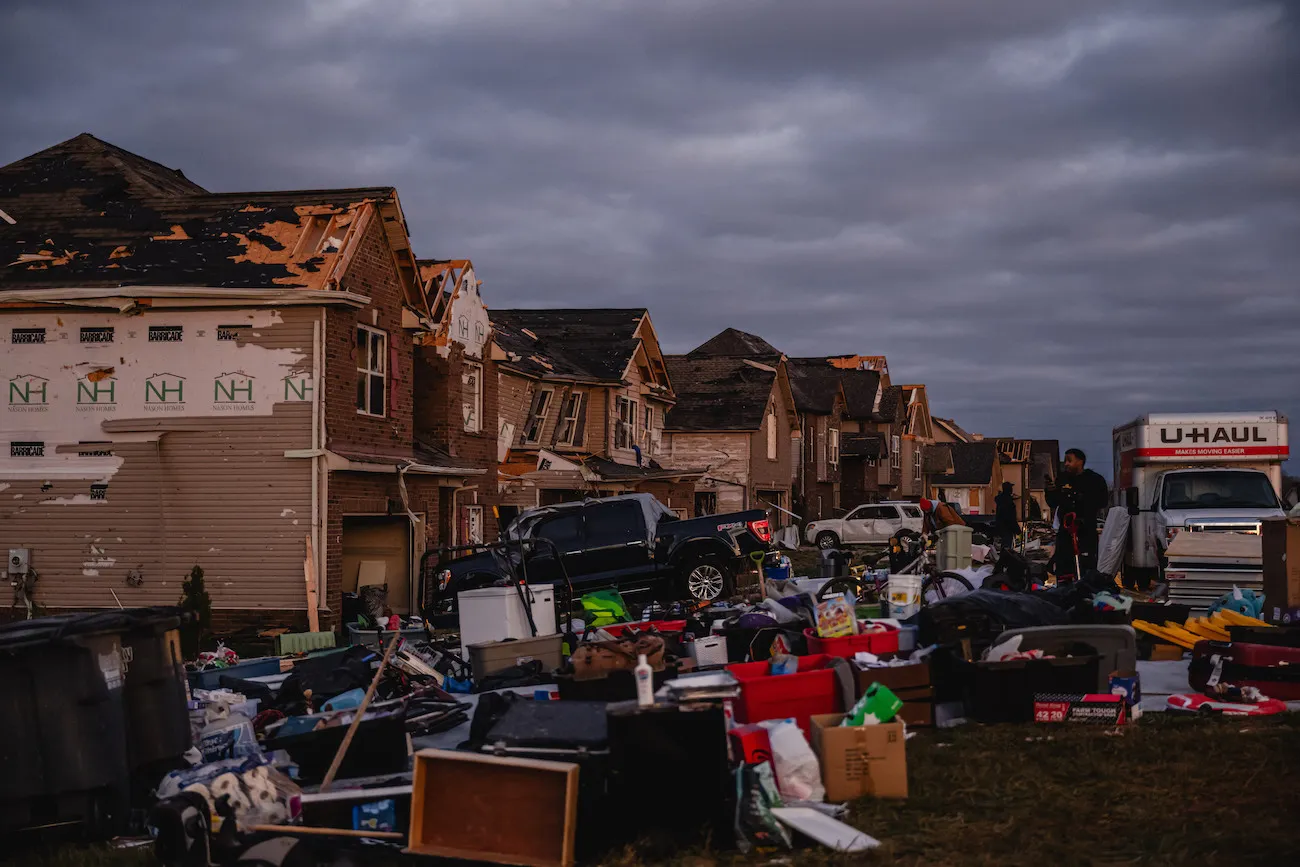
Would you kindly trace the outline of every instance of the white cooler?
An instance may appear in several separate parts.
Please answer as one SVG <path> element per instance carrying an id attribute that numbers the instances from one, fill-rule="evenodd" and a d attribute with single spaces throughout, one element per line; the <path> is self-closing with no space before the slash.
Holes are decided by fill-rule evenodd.
<path id="1" fill-rule="evenodd" d="M 470 645 L 493 641 L 532 638 L 524 606 L 514 586 L 504 587 L 492 587 L 460 592 L 458 596 L 461 636 L 461 652 L 463 658 L 468 659 L 468 649 Z M 538 636 L 557 634 L 553 585 L 539 584 L 525 587 L 525 596 L 531 596 L 531 609 Z"/>

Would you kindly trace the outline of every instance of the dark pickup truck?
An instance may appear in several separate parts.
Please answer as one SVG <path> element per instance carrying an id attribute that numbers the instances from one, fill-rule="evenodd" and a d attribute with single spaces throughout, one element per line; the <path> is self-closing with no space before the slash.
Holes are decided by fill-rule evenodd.
<path id="1" fill-rule="evenodd" d="M 679 519 L 650 494 L 632 494 L 539 508 L 522 513 L 504 529 L 503 539 L 524 541 L 522 547 L 498 546 L 436 564 L 432 577 L 437 598 L 446 602 L 462 591 L 517 579 L 519 551 L 523 549 L 528 582 L 563 585 L 566 571 L 575 596 L 598 589 L 615 588 L 621 592 L 652 591 L 666 599 L 714 600 L 731 594 L 738 571 L 752 567 L 751 552 L 769 550 L 772 533 L 766 511 L 756 510 L 690 519 Z M 528 545 L 532 539 L 546 539 L 553 545 Z M 555 561 L 555 551 L 563 562 L 564 572 Z"/>

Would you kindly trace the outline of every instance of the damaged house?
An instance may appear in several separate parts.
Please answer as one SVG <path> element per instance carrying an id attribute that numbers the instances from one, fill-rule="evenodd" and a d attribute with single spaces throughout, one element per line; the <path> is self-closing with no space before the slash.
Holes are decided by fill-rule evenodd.
<path id="1" fill-rule="evenodd" d="M 416 411 L 416 346 L 437 346 L 444 320 L 412 253 L 399 199 L 393 188 L 213 193 L 168 168 L 85 134 L 0 168 L 0 336 L 7 421 L 0 461 L 0 545 L 26 557 L 25 575 L 37 606 L 60 609 L 175 604 L 191 567 L 202 567 L 220 628 L 247 622 L 327 628 L 339 622 L 342 594 L 360 584 L 386 584 L 389 606 L 400 614 L 413 606 L 412 568 L 448 520 L 449 493 L 493 481 L 494 471 L 427 429 L 437 424 Z"/>
<path id="2" fill-rule="evenodd" d="M 678 402 L 668 414 L 666 426 L 668 460 L 676 465 L 702 467 L 707 473 L 695 483 L 694 512 L 696 516 L 758 508 L 768 509 L 775 527 L 789 525 L 793 468 L 791 432 L 795 429 L 794 402 L 785 356 L 758 337 L 730 328 L 685 355 L 665 359 Z"/>
<path id="3" fill-rule="evenodd" d="M 932 479 L 936 497 L 958 507 L 962 513 L 974 515 L 994 515 L 994 498 L 1000 490 L 1003 480 L 1002 465 L 996 443 L 990 440 L 966 443 L 959 442 L 939 444 L 933 447 L 949 452 L 948 471 Z"/>
<path id="4" fill-rule="evenodd" d="M 499 414 L 497 425 L 502 503 L 511 508 L 526 508 L 592 497 L 635 492 L 651 493 L 681 517 L 693 514 L 695 482 L 705 474 L 700 470 L 677 468 L 668 463 L 663 433 L 665 416 L 677 401 L 657 336 L 646 309 L 522 309 L 490 311 L 497 374 Z"/>

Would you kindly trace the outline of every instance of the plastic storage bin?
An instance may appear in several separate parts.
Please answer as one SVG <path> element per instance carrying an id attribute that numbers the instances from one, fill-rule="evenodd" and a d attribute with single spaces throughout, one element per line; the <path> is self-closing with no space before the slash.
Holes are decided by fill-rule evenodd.
<path id="1" fill-rule="evenodd" d="M 199 672 L 188 672 L 188 678 L 191 689 L 211 690 L 221 688 L 221 678 L 226 677 L 245 680 L 249 678 L 280 674 L 280 657 L 264 657 L 241 661 L 236 665 L 224 668 L 210 669 Z"/>
<path id="2" fill-rule="evenodd" d="M 769 662 L 735 664 L 726 667 L 741 684 L 741 695 L 735 707 L 735 719 L 741 723 L 755 723 L 771 719 L 794 718 L 807 735 L 810 731 L 809 718 L 814 715 L 843 712 L 834 671 L 827 667 L 831 657 L 823 654 L 798 657 L 798 672 L 781 675 L 771 675 Z"/>
<path id="3" fill-rule="evenodd" d="M 0 749 L 0 833 L 44 824 L 81 823 L 89 837 L 108 837 L 123 831 L 129 811 L 129 771 L 125 739 L 126 717 L 120 622 L 96 621 L 94 615 L 65 615 L 15 623 L 0 629 L 0 728 L 4 733 L 4 747 Z"/>
<path id="4" fill-rule="evenodd" d="M 532 660 L 541 660 L 543 673 L 548 674 L 562 665 L 562 636 L 557 634 L 535 638 L 482 643 L 469 646 L 470 662 L 475 682 L 479 682 L 486 677 Z"/>
<path id="5" fill-rule="evenodd" d="M 385 650 L 395 633 L 391 630 L 380 630 L 373 628 L 364 628 L 355 623 L 348 623 L 347 628 L 349 646 L 366 646 L 380 651 Z M 428 637 L 428 630 L 422 626 L 403 627 L 401 633 L 403 640 L 411 641 L 424 640 Z"/>
<path id="6" fill-rule="evenodd" d="M 1025 722 L 1033 720 L 1034 694 L 1084 694 L 1096 692 L 1100 656 L 1078 656 L 1036 660 L 1014 660 L 1003 662 L 983 662 L 970 664 L 967 703 L 970 718 L 982 723 Z"/>
<path id="7" fill-rule="evenodd" d="M 835 657 L 850 658 L 861 651 L 877 655 L 899 653 L 899 631 L 894 629 L 833 638 L 821 638 L 817 636 L 816 630 L 810 627 L 804 630 L 809 654 L 823 654 Z"/>

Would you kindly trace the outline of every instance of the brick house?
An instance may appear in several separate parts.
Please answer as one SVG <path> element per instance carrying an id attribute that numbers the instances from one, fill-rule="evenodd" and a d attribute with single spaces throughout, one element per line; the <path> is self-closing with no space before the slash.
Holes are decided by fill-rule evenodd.
<path id="1" fill-rule="evenodd" d="M 492 310 L 493 351 L 498 377 L 498 437 L 502 504 L 515 510 L 594 496 L 631 492 L 650 492 L 681 516 L 693 514 L 695 483 L 704 472 L 665 465 L 664 419 L 677 400 L 648 311 L 644 309 L 518 310 Z"/>
<path id="2" fill-rule="evenodd" d="M 387 584 L 391 608 L 402 613 L 414 604 L 412 576 L 422 550 L 437 540 L 446 489 L 461 489 L 490 474 L 483 468 L 420 444 L 428 420 L 415 411 L 416 348 L 438 335 L 435 306 L 425 294 L 396 192 L 392 187 L 280 192 L 211 193 L 175 171 L 85 134 L 0 168 L 0 254 L 7 265 L 0 273 L 0 348 L 9 382 L 6 442 L 0 448 L 0 547 L 28 549 L 37 579 L 33 601 L 48 610 L 176 603 L 182 578 L 196 564 L 204 569 L 219 628 L 262 622 L 305 628 L 310 591 L 325 629 L 339 622 L 342 594 L 362 582 Z"/>
<path id="3" fill-rule="evenodd" d="M 498 379 L 497 363 L 492 352 L 492 333 L 490 319 L 472 263 L 468 260 L 418 260 L 424 296 L 429 299 L 434 327 L 422 332 L 415 348 L 416 437 L 419 446 L 440 456 L 442 463 L 484 471 L 462 488 L 440 487 L 438 538 L 451 546 L 495 541 L 498 527 L 496 511 L 502 501 L 498 481 Z"/>
<path id="4" fill-rule="evenodd" d="M 669 411 L 666 426 L 668 460 L 676 465 L 703 467 L 707 473 L 695 483 L 695 515 L 702 515 L 766 507 L 776 528 L 790 523 L 793 466 L 791 434 L 797 423 L 785 356 L 758 337 L 730 328 L 684 356 L 668 356 L 666 362 L 678 403 Z"/>

